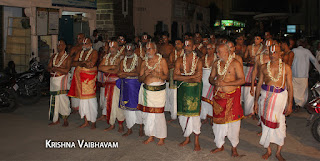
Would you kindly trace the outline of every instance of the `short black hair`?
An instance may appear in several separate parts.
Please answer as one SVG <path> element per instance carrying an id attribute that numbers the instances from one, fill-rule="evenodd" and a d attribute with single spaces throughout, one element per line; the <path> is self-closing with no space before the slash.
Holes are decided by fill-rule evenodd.
<path id="1" fill-rule="evenodd" d="M 288 45 L 286 46 L 290 46 L 290 42 L 288 38 L 283 38 L 279 41 L 282 43 L 284 43 Z"/>
<path id="2" fill-rule="evenodd" d="M 163 31 L 161 35 L 161 36 L 165 36 L 169 37 L 169 33 L 167 31 Z"/>
<path id="3" fill-rule="evenodd" d="M 263 33 L 262 35 L 260 32 L 258 32 L 254 34 L 254 37 L 261 37 L 259 38 L 264 39 Z"/>

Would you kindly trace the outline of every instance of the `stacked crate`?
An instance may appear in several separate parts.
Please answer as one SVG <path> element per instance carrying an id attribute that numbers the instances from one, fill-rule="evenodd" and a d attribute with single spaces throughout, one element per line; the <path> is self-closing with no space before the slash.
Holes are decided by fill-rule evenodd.
<path id="1" fill-rule="evenodd" d="M 16 70 L 18 73 L 21 72 L 27 71 L 29 68 L 29 61 L 31 53 L 31 30 L 30 28 L 26 29 L 22 26 L 21 20 L 26 19 L 25 17 L 9 17 L 8 22 L 8 31 L 6 45 L 6 50 L 5 61 L 6 65 L 9 61 L 14 61 L 16 66 Z"/>

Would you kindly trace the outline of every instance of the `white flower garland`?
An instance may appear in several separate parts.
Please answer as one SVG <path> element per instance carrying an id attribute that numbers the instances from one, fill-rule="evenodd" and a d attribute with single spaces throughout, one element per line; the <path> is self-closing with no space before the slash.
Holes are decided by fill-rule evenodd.
<path id="1" fill-rule="evenodd" d="M 125 48 L 125 45 L 120 49 L 119 53 L 120 51 L 120 55 L 124 50 Z"/>
<path id="2" fill-rule="evenodd" d="M 282 73 L 282 61 L 283 60 L 279 59 L 279 70 L 278 74 L 276 78 L 273 77 L 271 71 L 270 66 L 271 62 L 270 60 L 267 64 L 267 68 L 268 74 L 272 81 L 276 82 L 279 81 L 280 78 Z"/>
<path id="3" fill-rule="evenodd" d="M 86 56 L 85 60 L 83 61 L 86 61 L 89 57 L 91 54 L 93 50 L 93 48 L 91 48 Z M 84 50 L 82 50 L 80 54 L 79 61 L 82 61 L 82 57 L 84 53 Z"/>
<path id="4" fill-rule="evenodd" d="M 129 69 L 127 67 L 127 61 L 128 57 L 126 55 L 123 62 L 123 71 L 127 73 L 132 72 L 130 71 L 134 71 L 133 70 L 137 65 L 138 57 L 135 53 Z"/>
<path id="5" fill-rule="evenodd" d="M 138 43 L 140 44 L 140 57 L 142 60 L 146 60 L 146 56 L 143 57 L 142 54 L 143 46 L 142 48 L 142 43 Z"/>
<path id="6" fill-rule="evenodd" d="M 207 67 L 209 67 L 207 60 L 208 58 L 208 54 L 206 54 L 205 59 L 205 67 L 209 68 Z M 210 69 L 212 68 L 211 66 Z"/>
<path id="7" fill-rule="evenodd" d="M 221 59 L 217 62 L 217 66 L 218 74 L 221 75 L 225 75 L 232 61 L 233 57 L 232 55 L 229 55 L 228 59 L 222 72 L 221 69 L 221 65 L 220 67 Z"/>
<path id="8" fill-rule="evenodd" d="M 119 57 L 120 56 L 120 52 L 118 51 L 116 55 L 111 59 L 110 64 L 110 65 L 114 65 L 114 63 L 118 56 Z M 105 55 L 106 58 L 105 65 L 109 65 L 109 59 L 111 55 L 111 53 L 107 53 L 109 54 Z"/>
<path id="9" fill-rule="evenodd" d="M 178 57 L 177 56 L 177 50 L 175 50 L 175 59 L 176 61 Z M 179 57 L 183 56 L 184 54 L 184 49 L 182 49 L 182 51 Z"/>
<path id="10" fill-rule="evenodd" d="M 54 58 L 53 59 L 53 66 L 56 67 L 60 67 L 64 61 L 64 59 L 65 61 L 68 56 L 66 50 L 63 55 L 60 59 L 58 63 L 59 64 L 55 64 L 57 58 L 59 54 L 60 53 L 56 53 Z"/>
<path id="11" fill-rule="evenodd" d="M 199 59 L 199 57 L 196 61 L 196 54 L 195 52 L 191 53 L 193 54 L 192 64 L 191 71 L 188 73 L 187 74 L 186 67 L 186 54 L 183 55 L 183 60 L 184 74 L 182 75 L 190 76 L 194 74 L 195 72 L 196 66 Z"/>
<path id="12" fill-rule="evenodd" d="M 199 51 L 203 45 L 201 42 L 200 45 L 198 47 Z"/>
<path id="13" fill-rule="evenodd" d="M 263 46 L 260 42 L 260 47 L 257 52 L 257 53 L 254 54 L 254 48 L 255 44 L 252 44 L 252 53 L 250 54 L 255 55 L 256 55 L 256 54 L 261 52 Z"/>
<path id="14" fill-rule="evenodd" d="M 146 65 L 148 69 L 153 70 L 160 64 L 162 58 L 162 54 L 161 56 L 158 52 L 158 54 L 155 54 L 159 56 L 158 61 L 153 67 L 149 66 L 148 61 L 149 58 L 147 56 L 145 57 Z"/>

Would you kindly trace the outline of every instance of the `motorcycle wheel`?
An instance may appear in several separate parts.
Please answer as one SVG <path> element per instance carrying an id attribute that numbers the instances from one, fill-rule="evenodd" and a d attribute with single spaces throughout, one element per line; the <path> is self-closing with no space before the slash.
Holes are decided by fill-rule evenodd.
<path id="1" fill-rule="evenodd" d="M 19 103 L 22 105 L 31 105 L 37 103 L 40 99 L 41 95 L 42 97 L 41 90 L 41 89 L 38 85 L 36 91 L 37 94 L 33 96 L 18 95 L 18 99 L 17 97 Z"/>
<path id="2" fill-rule="evenodd" d="M 315 139 L 319 142 L 320 142 L 320 118 L 316 119 L 318 120 L 315 120 L 311 128 L 312 134 Z"/>
<path id="3" fill-rule="evenodd" d="M 9 95 L 9 97 L 4 99 L 5 101 L 6 99 L 6 103 L 7 105 L 3 107 L 0 107 L 0 113 L 8 113 L 13 112 L 15 111 L 17 106 L 16 105 L 16 99 L 15 95 L 10 95 L 11 92 L 7 90 L 5 90 Z"/>

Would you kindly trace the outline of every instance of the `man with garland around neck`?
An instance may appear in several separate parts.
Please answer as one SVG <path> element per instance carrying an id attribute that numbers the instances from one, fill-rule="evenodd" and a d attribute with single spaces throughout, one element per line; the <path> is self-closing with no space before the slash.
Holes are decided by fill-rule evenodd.
<path id="1" fill-rule="evenodd" d="M 83 50 L 83 42 L 85 38 L 84 34 L 83 33 L 79 33 L 77 36 L 77 44 L 71 48 L 70 52 L 69 54 L 72 59 L 72 61 L 74 57 Z M 71 100 L 71 106 L 74 114 L 75 113 L 78 111 L 79 111 L 79 106 L 80 100 L 78 98 L 72 97 Z M 69 90 L 70 88 L 71 82 L 73 77 L 74 71 L 76 67 L 71 65 L 71 70 L 69 72 Z"/>
<path id="2" fill-rule="evenodd" d="M 281 51 L 279 43 L 271 46 L 269 56 L 270 60 L 267 64 L 263 64 L 259 73 L 259 80 L 256 91 L 255 95 L 255 99 L 254 106 L 255 113 L 259 113 L 261 117 L 262 135 L 261 134 L 260 144 L 267 148 L 267 152 L 262 156 L 263 159 L 267 159 L 271 156 L 271 152 L 270 143 L 274 143 L 277 144 L 277 149 L 276 156 L 279 161 L 286 160 L 282 157 L 281 152 L 282 147 L 284 144 L 284 139 L 286 136 L 286 129 L 285 116 L 288 116 L 292 111 L 293 90 L 292 83 L 292 75 L 290 66 L 282 62 L 280 54 Z"/>
<path id="3" fill-rule="evenodd" d="M 200 151 L 201 149 L 199 142 L 199 136 L 201 132 L 200 130 L 201 126 L 200 113 L 201 102 L 202 88 L 202 62 L 201 60 L 194 51 L 196 47 L 192 38 L 185 41 L 184 51 L 185 51 L 183 56 L 177 59 L 175 65 L 174 76 L 174 80 L 177 80 L 177 89 L 178 87 L 177 93 L 178 97 L 177 98 L 177 113 L 179 116 L 179 121 L 183 131 L 185 139 L 179 146 L 184 146 L 190 143 L 190 136 L 193 132 L 195 136 L 194 151 Z"/>
<path id="4" fill-rule="evenodd" d="M 175 63 L 179 57 L 183 56 L 184 52 L 183 46 L 183 42 L 180 38 L 175 41 L 175 45 L 174 52 L 171 53 L 169 59 L 168 68 L 169 66 L 169 82 L 167 82 L 167 89 L 166 87 L 167 92 L 166 103 L 165 107 L 165 111 L 169 111 L 171 115 L 171 119 L 167 121 L 169 122 L 169 123 L 177 119 L 177 87 L 176 82 L 173 78 L 174 72 Z"/>
<path id="5" fill-rule="evenodd" d="M 155 137 L 160 139 L 158 145 L 164 145 L 164 140 L 167 136 L 167 129 L 165 117 L 164 113 L 164 109 L 166 98 L 166 92 L 165 90 L 166 86 L 165 82 L 168 77 L 168 68 L 166 60 L 161 57 L 163 56 L 157 53 L 157 45 L 153 42 L 148 42 L 146 48 L 147 50 L 146 55 L 146 59 L 142 62 L 140 71 L 139 76 L 139 80 L 144 83 L 140 86 L 138 109 L 142 111 L 142 115 L 145 134 L 150 137 L 142 143 L 147 144 L 153 141 Z"/>
<path id="6" fill-rule="evenodd" d="M 209 83 L 209 76 L 210 76 L 213 63 L 217 60 L 217 56 L 215 52 L 215 47 L 213 44 L 209 44 L 206 46 L 207 50 L 206 55 L 202 58 L 203 68 L 203 75 L 202 79 L 203 85 L 202 93 L 201 110 L 200 117 L 203 121 L 202 120 L 202 124 L 204 124 L 208 123 L 208 119 L 210 118 L 210 123 L 212 126 L 212 116 L 213 112 L 212 110 L 212 106 L 210 103 L 213 98 L 214 92 L 213 93 L 214 87 L 214 86 Z"/>
<path id="7" fill-rule="evenodd" d="M 255 58 L 253 69 L 252 73 L 251 80 L 256 80 L 257 77 L 262 65 L 265 64 L 270 61 L 269 54 L 269 50 L 270 46 L 278 42 L 271 40 L 273 39 L 268 39 L 265 43 L 265 48 L 261 54 L 258 54 Z M 254 104 L 254 94 L 256 86 L 256 82 L 255 81 L 251 81 L 250 94 L 253 97 L 248 97 L 251 99 L 246 99 L 244 105 L 244 112 L 245 116 L 249 116 L 250 117 L 254 115 L 254 108 L 253 110 Z M 248 91 L 246 89 L 246 95 Z M 253 119 L 256 119 L 256 117 L 253 117 Z M 258 133 L 259 136 L 262 133 Z"/>
<path id="8" fill-rule="evenodd" d="M 140 71 L 140 67 L 142 59 L 138 57 L 139 56 L 134 53 L 135 48 L 134 44 L 130 43 L 127 43 L 126 46 L 125 52 L 126 54 L 123 60 L 121 60 L 120 65 L 120 69 L 118 73 L 119 78 L 116 82 L 117 87 L 120 89 L 120 108 L 124 110 L 124 114 L 128 131 L 122 136 L 128 136 L 132 134 L 132 128 L 134 124 L 138 124 L 140 125 L 139 136 L 143 136 L 144 135 L 143 130 L 142 117 L 142 113 L 141 111 L 137 109 L 138 103 L 139 91 L 141 84 L 138 79 L 138 76 Z"/>
<path id="9" fill-rule="evenodd" d="M 80 99 L 79 108 L 79 113 L 81 118 L 85 118 L 84 124 L 81 125 L 80 128 L 83 128 L 90 125 L 88 121 L 92 122 L 91 129 L 95 129 L 96 127 L 97 109 L 98 107 L 96 95 L 96 84 L 97 68 L 96 63 L 98 59 L 98 55 L 97 51 L 92 48 L 92 44 L 90 38 L 85 38 L 83 42 L 83 50 L 79 53 L 76 54 L 71 65 L 76 67 L 73 77 L 70 89 L 68 96 L 75 97 Z"/>
<path id="10" fill-rule="evenodd" d="M 244 112 L 245 116 L 251 117 L 254 114 L 253 109 L 254 95 L 253 97 L 250 93 L 251 87 L 251 82 L 256 83 L 255 78 L 253 81 L 252 79 L 252 75 L 254 70 L 254 66 L 255 58 L 264 52 L 266 48 L 264 44 L 262 43 L 263 41 L 262 36 L 259 34 L 255 34 L 254 40 L 254 44 L 248 46 L 243 60 L 246 62 L 243 65 L 243 69 L 245 76 L 245 83 L 242 87 L 241 91 L 241 95 L 242 99 L 241 99 L 244 103 Z"/>
<path id="11" fill-rule="evenodd" d="M 99 65 L 99 71 L 102 71 L 106 77 L 105 88 L 106 109 L 103 109 L 102 114 L 106 116 L 107 123 L 111 125 L 103 131 L 109 131 L 114 129 L 116 120 L 118 120 L 119 128 L 118 127 L 118 132 L 122 133 L 124 131 L 123 127 L 123 123 L 125 119 L 125 117 L 123 113 L 123 110 L 119 108 L 119 104 L 120 90 L 116 85 L 116 81 L 119 79 L 118 75 L 120 63 L 121 58 L 120 60 L 121 55 L 119 51 L 119 46 L 117 41 L 111 41 L 109 44 L 110 50 L 109 48 L 109 53 L 105 55 Z"/>
<path id="12" fill-rule="evenodd" d="M 236 148 L 239 142 L 239 137 L 241 121 L 243 117 L 243 111 L 241 106 L 240 97 L 241 96 L 240 87 L 244 82 L 244 75 L 241 64 L 233 57 L 227 44 L 220 44 L 217 48 L 217 55 L 220 59 L 214 63 L 213 66 L 209 81 L 212 85 L 215 85 L 215 92 L 212 103 L 213 109 L 213 132 L 215 136 L 214 142 L 216 143 L 217 148 L 211 151 L 211 153 L 216 153 L 224 150 L 225 137 L 227 136 L 230 141 L 232 145 L 232 149 L 231 149 L 233 157 L 238 157 L 239 155 Z"/>
<path id="13" fill-rule="evenodd" d="M 68 73 L 70 69 L 72 58 L 67 53 L 65 50 L 66 46 L 65 41 L 61 40 L 58 43 L 58 53 L 54 54 L 51 58 L 48 65 L 48 71 L 49 71 L 51 75 L 50 82 L 50 102 L 49 119 L 53 122 L 48 125 L 55 125 L 60 123 L 59 120 L 59 114 L 61 115 L 64 121 L 63 127 L 64 125 L 64 127 L 68 126 L 68 122 L 67 119 L 70 114 L 71 111 L 70 106 L 70 101 L 68 95 L 67 97 L 68 89 Z"/>

